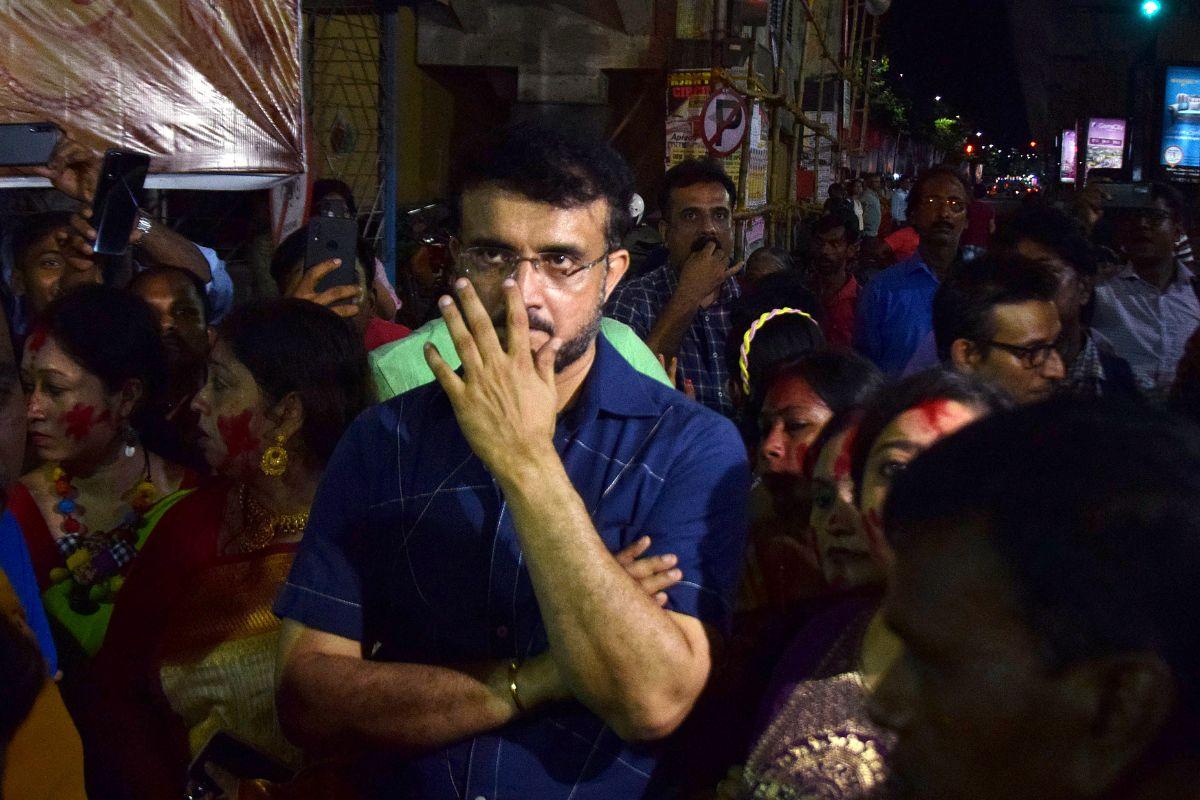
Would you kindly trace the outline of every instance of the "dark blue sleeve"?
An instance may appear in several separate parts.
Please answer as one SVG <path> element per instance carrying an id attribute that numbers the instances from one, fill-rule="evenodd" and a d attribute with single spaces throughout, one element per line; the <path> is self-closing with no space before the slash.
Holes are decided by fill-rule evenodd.
<path id="1" fill-rule="evenodd" d="M 387 441 L 380 433 L 377 411 L 373 408 L 353 423 L 341 440 L 327 466 L 317 491 L 306 529 L 290 574 L 274 606 L 276 616 L 294 620 L 308 627 L 361 642 L 363 629 L 363 592 L 366 510 L 370 504 L 368 478 L 371 464 L 387 463 L 372 457 L 372 441 Z"/>
<path id="2" fill-rule="evenodd" d="M 36 637 L 43 657 L 47 662 L 49 674 L 53 676 L 58 672 L 57 652 L 25 540 L 17 521 L 11 512 L 5 511 L 0 518 L 0 569 L 8 579 L 23 609 L 26 622 Z"/>
<path id="3" fill-rule="evenodd" d="M 708 411 L 687 426 L 691 428 L 673 444 L 674 459 L 664 477 L 663 488 L 643 532 L 652 537 L 651 554 L 674 553 L 684 577 L 680 583 L 668 590 L 669 610 L 688 615 L 726 630 L 731 620 L 738 583 L 741 576 L 748 525 L 747 505 L 751 478 L 745 447 L 732 422 Z"/>
<path id="4" fill-rule="evenodd" d="M 880 302 L 880 292 L 877 283 L 873 280 L 865 288 L 859 300 L 856 314 L 853 343 L 854 349 L 878 366 L 882 353 L 882 346 L 879 328 Z"/>

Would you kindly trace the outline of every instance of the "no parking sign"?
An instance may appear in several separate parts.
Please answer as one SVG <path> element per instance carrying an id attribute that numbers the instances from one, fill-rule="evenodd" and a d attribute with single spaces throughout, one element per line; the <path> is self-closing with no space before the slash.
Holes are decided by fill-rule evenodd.
<path id="1" fill-rule="evenodd" d="M 749 120 L 744 103 L 740 95 L 728 88 L 724 88 L 709 97 L 703 111 L 703 124 L 702 139 L 711 154 L 721 157 L 728 156 L 737 151 L 747 134 Z"/>

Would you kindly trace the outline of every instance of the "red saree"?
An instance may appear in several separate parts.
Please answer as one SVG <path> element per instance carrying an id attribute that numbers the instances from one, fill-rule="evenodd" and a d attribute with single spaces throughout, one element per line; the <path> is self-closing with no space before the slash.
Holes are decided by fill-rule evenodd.
<path id="1" fill-rule="evenodd" d="M 227 730 L 278 760 L 297 766 L 299 753 L 281 735 L 274 710 L 275 656 L 279 623 L 270 608 L 290 569 L 297 544 L 274 545 L 254 552 L 225 555 L 219 551 L 219 539 L 232 488 L 221 482 L 200 489 L 177 504 L 159 523 L 158 531 L 139 556 L 119 596 L 97 665 L 102 690 L 101 723 L 123 732 L 121 743 L 97 743 L 101 772 L 109 773 L 105 783 L 128 783 L 136 771 L 138 786 L 124 789 L 133 797 L 180 796 L 189 762 L 216 731 Z"/>

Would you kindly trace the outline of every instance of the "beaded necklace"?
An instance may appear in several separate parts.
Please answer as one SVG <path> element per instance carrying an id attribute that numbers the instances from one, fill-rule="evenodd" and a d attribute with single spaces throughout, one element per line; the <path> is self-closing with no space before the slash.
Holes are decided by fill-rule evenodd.
<path id="1" fill-rule="evenodd" d="M 145 460 L 143 472 L 133 488 L 121 496 L 131 507 L 115 528 L 108 531 L 91 531 L 82 519 L 86 509 L 78 503 L 79 492 L 74 486 L 72 476 L 60 466 L 51 465 L 50 476 L 55 494 L 59 499 L 54 509 L 62 518 L 57 546 L 67 566 L 52 569 L 49 576 L 52 583 L 70 582 L 69 602 L 72 610 L 81 615 L 89 615 L 98 612 L 100 603 L 111 603 L 124 580 L 123 574 L 136 556 L 139 531 L 145 514 L 159 498 L 158 490 L 150 479 L 149 454 L 144 452 Z"/>

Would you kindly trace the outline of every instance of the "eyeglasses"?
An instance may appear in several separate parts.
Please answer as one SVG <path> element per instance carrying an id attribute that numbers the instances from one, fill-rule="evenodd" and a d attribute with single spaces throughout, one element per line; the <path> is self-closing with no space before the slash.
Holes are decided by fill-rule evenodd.
<path id="1" fill-rule="evenodd" d="M 995 341 L 987 341 L 988 345 L 996 347 L 1017 357 L 1024 368 L 1029 369 L 1038 369 L 1045 364 L 1053 353 L 1060 353 L 1065 341 L 1061 338 L 1052 343 L 1027 346 L 1021 346 Z"/>
<path id="2" fill-rule="evenodd" d="M 961 214 L 965 212 L 967 208 L 967 202 L 956 198 L 944 198 L 932 196 L 921 198 L 921 202 L 928 208 L 932 208 L 939 205 L 943 205 L 954 214 Z"/>
<path id="3" fill-rule="evenodd" d="M 574 256 L 564 253 L 550 252 L 540 253 L 530 257 L 523 256 L 509 249 L 491 246 L 467 247 L 458 252 L 457 262 L 462 273 L 471 278 L 486 281 L 498 281 L 514 276 L 522 262 L 529 261 L 536 271 L 556 286 L 569 287 L 574 285 L 578 276 L 603 261 L 607 262 L 611 249 L 595 260 L 583 262 Z M 458 240 L 452 240 L 452 244 L 457 248 Z"/>

